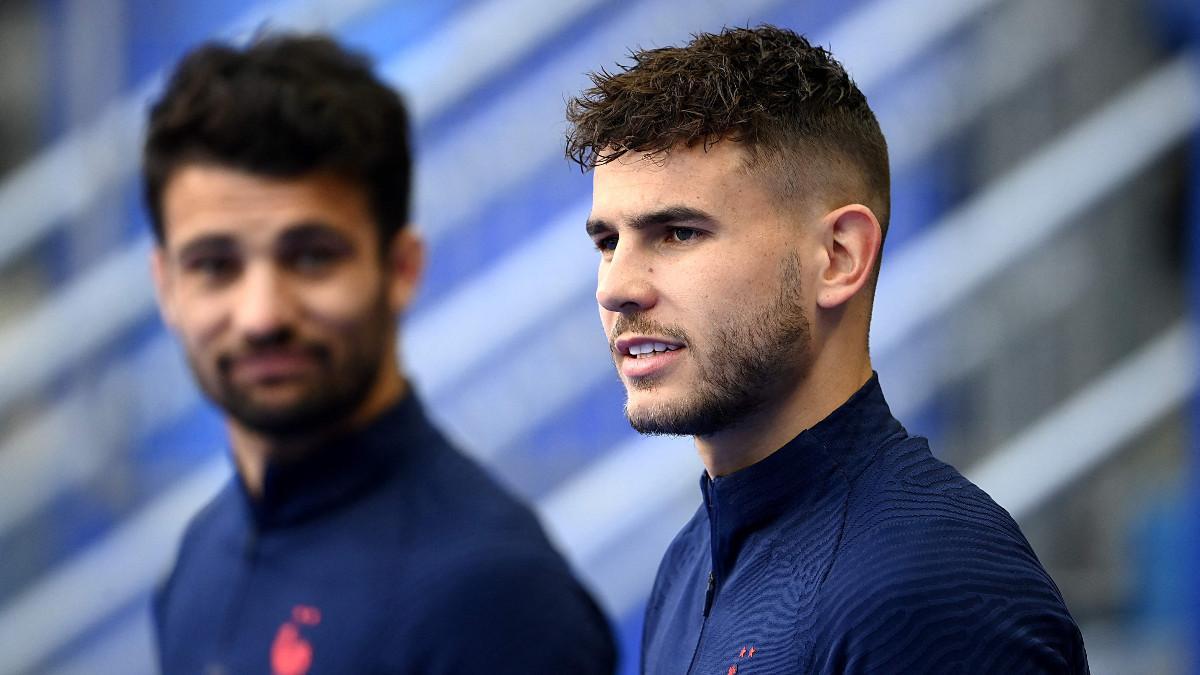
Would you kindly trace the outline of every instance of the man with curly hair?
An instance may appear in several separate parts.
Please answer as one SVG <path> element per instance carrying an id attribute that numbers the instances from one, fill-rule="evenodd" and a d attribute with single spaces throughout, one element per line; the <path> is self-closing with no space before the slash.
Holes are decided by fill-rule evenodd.
<path id="1" fill-rule="evenodd" d="M 626 414 L 641 433 L 692 435 L 706 470 L 701 479 L 703 505 L 671 544 L 660 567 L 646 611 L 641 668 L 647 673 L 1081 673 L 1088 669 L 1081 635 L 1059 592 L 1010 516 L 953 468 L 932 457 L 925 439 L 910 436 L 889 411 L 868 353 L 868 329 L 890 204 L 887 146 L 866 99 L 831 53 L 788 30 L 764 26 L 697 35 L 688 45 L 634 52 L 632 65 L 591 75 L 595 85 L 568 103 L 567 155 L 594 175 L 593 206 L 586 227 L 600 254 L 596 298 L 614 362 L 627 391 Z"/>

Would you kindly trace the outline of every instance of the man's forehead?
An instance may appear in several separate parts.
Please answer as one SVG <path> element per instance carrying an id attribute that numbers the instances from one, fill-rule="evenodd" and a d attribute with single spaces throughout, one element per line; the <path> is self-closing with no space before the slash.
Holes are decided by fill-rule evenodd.
<path id="1" fill-rule="evenodd" d="M 678 146 L 665 153 L 652 154 L 630 152 L 594 169 L 592 218 L 616 222 L 625 221 L 642 213 L 673 205 L 693 205 L 704 210 L 716 210 L 719 204 L 742 195 L 764 196 L 760 178 L 745 171 L 746 150 L 734 142 L 728 141 L 711 145 L 706 149 L 699 145 L 691 147 Z"/>
<path id="2" fill-rule="evenodd" d="M 221 167 L 196 165 L 183 167 L 169 180 L 163 195 L 163 226 L 168 248 L 178 248 L 197 238 L 218 236 L 245 242 L 268 242 L 285 235 L 290 230 L 303 226 L 322 225 L 334 229 L 370 229 L 370 213 L 363 195 L 352 184 L 330 177 L 314 175 L 291 179 L 274 178 Z"/>

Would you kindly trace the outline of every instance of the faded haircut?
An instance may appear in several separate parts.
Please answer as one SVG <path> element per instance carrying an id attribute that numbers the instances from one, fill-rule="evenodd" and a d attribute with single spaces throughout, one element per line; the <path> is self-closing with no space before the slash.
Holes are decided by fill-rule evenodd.
<path id="1" fill-rule="evenodd" d="M 829 199 L 831 207 L 860 202 L 872 209 L 886 234 L 890 205 L 890 179 L 886 142 L 864 95 L 830 52 L 790 30 L 764 25 L 754 28 L 728 28 L 717 34 L 699 33 L 685 46 L 632 51 L 632 64 L 589 74 L 594 85 L 568 101 L 566 155 L 586 171 L 634 152 L 652 158 L 665 158 L 674 147 L 709 146 L 727 140 L 742 144 L 747 151 L 746 168 L 768 178 L 785 197 Z"/>

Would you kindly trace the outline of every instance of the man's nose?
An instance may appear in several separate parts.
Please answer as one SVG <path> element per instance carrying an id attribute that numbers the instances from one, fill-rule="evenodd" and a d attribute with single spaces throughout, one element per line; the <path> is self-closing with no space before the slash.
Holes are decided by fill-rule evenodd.
<path id="1" fill-rule="evenodd" d="M 288 330 L 294 317 L 294 304 L 288 284 L 282 272 L 269 264 L 263 263 L 248 267 L 243 274 L 233 313 L 236 329 L 241 336 L 250 341 L 258 341 Z"/>
<path id="2" fill-rule="evenodd" d="M 604 309 L 613 312 L 631 313 L 650 309 L 656 303 L 657 295 L 652 277 L 650 261 L 639 255 L 631 248 L 622 249 L 619 244 L 617 249 L 610 260 L 601 264 L 599 271 L 596 296 L 598 304 Z"/>

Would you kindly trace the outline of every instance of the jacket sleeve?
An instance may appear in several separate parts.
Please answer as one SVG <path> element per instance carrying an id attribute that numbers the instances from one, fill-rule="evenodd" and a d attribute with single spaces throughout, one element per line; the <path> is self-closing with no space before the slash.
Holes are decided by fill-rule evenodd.
<path id="1" fill-rule="evenodd" d="M 909 527 L 896 522 L 842 550 L 821 591 L 821 609 L 827 619 L 818 638 L 810 672 L 859 674 L 876 673 L 1088 673 L 1088 666 L 1080 632 L 1052 581 L 1022 541 L 982 536 L 969 524 L 945 520 Z"/>

